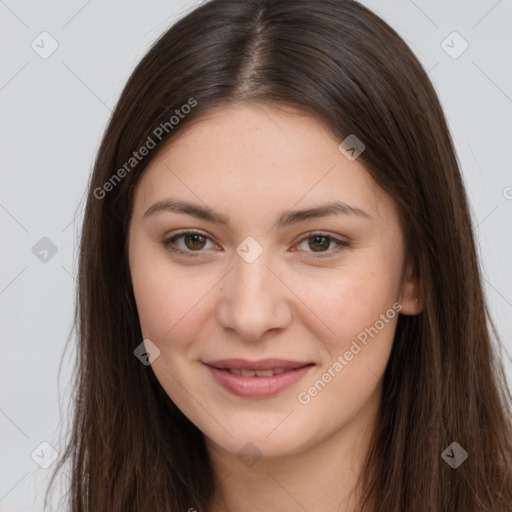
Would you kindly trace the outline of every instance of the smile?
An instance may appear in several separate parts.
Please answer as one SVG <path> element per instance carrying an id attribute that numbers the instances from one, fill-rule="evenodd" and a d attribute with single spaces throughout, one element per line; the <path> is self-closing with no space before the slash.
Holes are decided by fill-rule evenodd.
<path id="1" fill-rule="evenodd" d="M 228 359 L 219 361 L 203 362 L 214 379 L 222 388 L 235 395 L 247 398 L 262 398 L 275 395 L 300 381 L 304 376 L 314 365 L 313 363 L 290 361 L 279 359 L 268 359 L 257 361 L 249 361 L 241 359 Z"/>

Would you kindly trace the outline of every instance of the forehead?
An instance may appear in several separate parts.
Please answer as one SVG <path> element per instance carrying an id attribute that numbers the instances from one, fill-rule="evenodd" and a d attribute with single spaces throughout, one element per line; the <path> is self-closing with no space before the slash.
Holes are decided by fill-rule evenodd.
<path id="1" fill-rule="evenodd" d="M 230 105 L 210 112 L 193 122 L 172 138 L 147 168 L 138 186 L 136 202 L 146 205 L 170 195 L 202 200 L 215 210 L 238 204 L 242 209 L 255 211 L 290 208 L 295 204 L 302 207 L 326 201 L 343 200 L 376 216 L 393 206 L 391 199 L 376 184 L 360 161 L 347 159 L 338 148 L 341 141 L 320 121 L 297 110 L 266 105 Z"/>

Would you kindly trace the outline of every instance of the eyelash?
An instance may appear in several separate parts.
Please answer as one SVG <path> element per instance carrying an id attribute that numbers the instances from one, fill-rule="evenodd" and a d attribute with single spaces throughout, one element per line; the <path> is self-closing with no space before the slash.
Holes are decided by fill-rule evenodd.
<path id="1" fill-rule="evenodd" d="M 316 236 L 323 237 L 336 244 L 335 250 L 321 251 L 317 253 L 311 252 L 314 258 L 323 258 L 330 257 L 334 253 L 338 253 L 351 245 L 348 242 L 340 240 L 323 232 L 309 232 L 297 243 L 299 244 Z M 210 241 L 212 239 L 200 231 L 189 230 L 187 231 L 183 231 L 167 239 L 162 242 L 165 248 L 175 253 L 179 253 L 188 257 L 200 257 L 203 250 L 192 251 L 190 250 L 185 251 L 177 248 L 172 245 L 175 241 L 187 235 L 197 234 Z"/>

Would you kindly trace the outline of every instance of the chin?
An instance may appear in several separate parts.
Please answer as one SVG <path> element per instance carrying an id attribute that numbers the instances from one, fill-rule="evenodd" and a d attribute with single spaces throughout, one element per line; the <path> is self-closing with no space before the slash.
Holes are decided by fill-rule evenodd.
<path id="1" fill-rule="evenodd" d="M 240 459 L 246 456 L 258 458 L 283 458 L 294 455 L 309 448 L 328 434 L 317 431 L 305 425 L 290 423 L 285 426 L 286 419 L 280 426 L 279 422 L 287 415 L 285 414 L 269 429 L 266 424 L 262 425 L 261 418 L 254 417 L 252 423 L 238 425 L 234 422 L 228 422 L 230 426 L 230 433 L 233 437 L 224 432 L 222 436 L 209 436 L 205 430 L 205 436 L 222 450 L 235 455 Z"/>

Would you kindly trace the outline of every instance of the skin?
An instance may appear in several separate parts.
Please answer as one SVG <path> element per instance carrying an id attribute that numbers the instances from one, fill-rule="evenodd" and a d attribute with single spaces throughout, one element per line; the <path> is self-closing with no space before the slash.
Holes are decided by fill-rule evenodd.
<path id="1" fill-rule="evenodd" d="M 414 315 L 420 312 L 419 287 L 410 262 L 406 259 L 404 239 L 395 203 L 372 179 L 360 160 L 350 161 L 337 149 L 341 141 L 317 120 L 285 107 L 235 104 L 218 109 L 183 129 L 151 162 L 136 188 L 129 232 L 129 263 L 142 333 L 161 350 L 151 366 L 166 393 L 204 434 L 219 485 L 213 508 L 217 511 L 353 511 L 356 483 L 372 432 L 380 400 L 381 380 L 391 349 L 398 313 L 367 343 L 325 387 L 305 404 L 298 401 L 298 394 L 308 390 L 351 345 L 364 328 L 371 326 L 395 303 L 402 305 L 400 314 Z M 254 360 L 271 357 L 315 363 L 301 381 L 269 398 L 242 398 L 227 391 L 216 382 L 203 361 L 234 357 Z M 333 200 L 343 201 L 369 215 L 333 214 L 282 227 L 274 225 L 284 211 L 311 208 Z M 162 211 L 143 216 L 154 203 L 170 197 L 205 207 L 230 218 L 228 227 L 181 213 Z M 264 251 L 250 264 L 235 249 L 249 236 L 254 238 Z M 187 253 L 176 254 L 163 244 L 170 236 L 187 229 L 199 230 L 206 238 L 179 238 L 173 244 Z M 249 441 L 262 457 L 249 468 L 236 454 Z M 347 243 L 346 247 L 310 235 L 313 230 Z"/>

